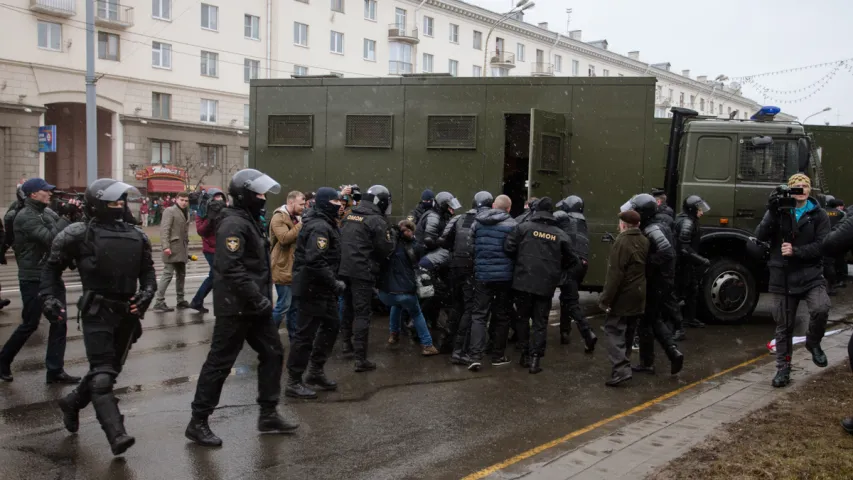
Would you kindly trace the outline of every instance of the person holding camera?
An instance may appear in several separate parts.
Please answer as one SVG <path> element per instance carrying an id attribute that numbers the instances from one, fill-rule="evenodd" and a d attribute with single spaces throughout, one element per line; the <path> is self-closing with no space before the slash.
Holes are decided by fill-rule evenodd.
<path id="1" fill-rule="evenodd" d="M 828 216 L 815 199 L 810 197 L 811 181 L 805 174 L 797 173 L 790 177 L 786 186 L 779 187 L 771 194 L 764 217 L 756 229 L 755 236 L 761 241 L 771 243 L 768 265 L 770 271 L 769 292 L 773 294 L 773 317 L 776 324 L 776 356 L 777 372 L 772 382 L 773 387 L 784 387 L 790 383 L 792 340 L 798 304 L 802 301 L 807 302 L 810 318 L 805 348 L 812 354 L 813 362 L 820 367 L 827 367 L 827 358 L 820 345 L 825 332 L 830 304 L 823 272 L 821 245 L 830 232 L 830 224 Z"/>

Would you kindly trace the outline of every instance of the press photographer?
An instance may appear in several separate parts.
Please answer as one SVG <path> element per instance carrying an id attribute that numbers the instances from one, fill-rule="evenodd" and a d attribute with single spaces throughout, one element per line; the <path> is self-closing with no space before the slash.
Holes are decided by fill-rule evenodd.
<path id="1" fill-rule="evenodd" d="M 825 332 L 830 304 L 823 272 L 821 244 L 830 232 L 830 224 L 828 216 L 815 199 L 811 197 L 811 182 L 808 176 L 798 172 L 790 177 L 786 186 L 779 186 L 770 196 L 766 212 L 755 234 L 759 240 L 770 243 L 768 267 L 770 271 L 769 291 L 773 296 L 773 317 L 776 324 L 776 356 L 777 372 L 772 382 L 773 387 L 784 387 L 790 383 L 791 359 L 793 333 L 798 305 L 802 300 L 807 303 L 810 316 L 806 344 L 815 364 L 826 368 L 828 360 L 820 345 Z"/>

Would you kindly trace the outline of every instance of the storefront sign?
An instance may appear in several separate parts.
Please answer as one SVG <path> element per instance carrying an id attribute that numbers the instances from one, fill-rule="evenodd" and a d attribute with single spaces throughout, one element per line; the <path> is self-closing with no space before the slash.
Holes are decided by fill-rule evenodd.
<path id="1" fill-rule="evenodd" d="M 56 152 L 56 125 L 47 125 L 38 127 L 38 136 L 39 152 L 42 153 Z"/>
<path id="2" fill-rule="evenodd" d="M 136 180 L 161 179 L 167 179 L 180 180 L 185 182 L 188 179 L 186 170 L 182 168 L 166 165 L 152 165 L 136 171 Z"/>

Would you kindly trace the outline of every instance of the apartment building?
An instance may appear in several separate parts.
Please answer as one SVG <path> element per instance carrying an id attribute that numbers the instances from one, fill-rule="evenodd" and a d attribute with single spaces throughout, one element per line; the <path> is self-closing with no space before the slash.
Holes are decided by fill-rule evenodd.
<path id="1" fill-rule="evenodd" d="M 562 34 L 549 30 L 548 24 L 530 25 L 519 14 L 495 25 L 503 15 L 454 0 L 247 0 L 241 1 L 99 0 L 95 2 L 98 121 L 98 175 L 122 178 L 153 194 L 175 192 L 189 185 L 225 186 L 232 173 L 248 164 L 249 82 L 255 78 L 276 78 L 297 75 L 385 76 L 418 73 L 446 73 L 459 76 L 654 76 L 658 78 L 655 115 L 665 117 L 669 106 L 688 106 L 708 115 L 748 117 L 759 105 L 739 94 L 739 87 L 723 78 L 691 77 L 690 71 L 671 72 L 669 63 L 644 63 L 636 51 L 623 56 L 609 50 L 607 40 L 585 42 L 580 30 Z M 85 115 L 85 2 L 81 0 L 8 0 L 0 6 L 0 41 L 6 46 L 0 54 L 0 198 L 11 202 L 19 179 L 40 175 L 63 188 L 84 189 L 86 180 Z M 39 153 L 38 126 L 56 125 L 56 152 Z"/>

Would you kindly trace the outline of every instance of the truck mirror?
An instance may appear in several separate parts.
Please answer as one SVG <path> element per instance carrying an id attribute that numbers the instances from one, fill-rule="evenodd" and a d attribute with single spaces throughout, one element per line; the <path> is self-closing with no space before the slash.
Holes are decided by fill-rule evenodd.
<path id="1" fill-rule="evenodd" d="M 807 170 L 809 162 L 811 148 L 809 139 L 804 137 L 798 138 L 798 171 L 803 172 Z"/>
<path id="2" fill-rule="evenodd" d="M 768 146 L 773 144 L 773 138 L 768 136 L 755 136 L 757 137 L 752 137 L 751 142 L 752 146 L 759 147 Z"/>

